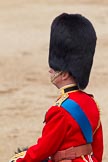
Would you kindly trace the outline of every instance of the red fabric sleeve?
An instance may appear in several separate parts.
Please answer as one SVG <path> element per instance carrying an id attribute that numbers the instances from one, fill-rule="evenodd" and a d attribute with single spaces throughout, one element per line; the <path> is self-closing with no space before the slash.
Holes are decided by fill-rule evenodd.
<path id="1" fill-rule="evenodd" d="M 98 161 L 98 162 L 102 162 L 103 146 L 103 135 L 102 130 L 102 126 L 100 123 L 100 126 L 96 132 L 93 137 L 93 144 L 92 144 L 94 156 Z"/>
<path id="2" fill-rule="evenodd" d="M 65 117 L 62 112 L 62 109 L 54 106 L 47 112 L 45 122 L 46 122 L 42 132 L 42 137 L 38 139 L 38 140 L 37 144 L 29 148 L 26 153 L 25 157 L 21 159 L 21 158 L 16 161 L 19 162 L 39 162 L 47 158 L 53 154 L 57 151 L 61 144 L 64 139 L 66 131 L 66 121 Z"/>

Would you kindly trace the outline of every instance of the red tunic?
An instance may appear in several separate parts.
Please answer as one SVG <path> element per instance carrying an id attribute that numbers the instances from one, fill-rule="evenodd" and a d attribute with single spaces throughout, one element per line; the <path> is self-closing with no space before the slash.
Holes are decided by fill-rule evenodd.
<path id="1" fill-rule="evenodd" d="M 38 139 L 37 144 L 33 146 L 32 146 L 28 149 L 24 158 L 21 158 L 16 161 L 18 162 L 40 162 L 45 159 L 57 152 L 57 151 L 66 149 L 73 146 L 77 146 L 81 145 L 86 144 L 86 141 L 84 137 L 78 124 L 66 110 L 60 106 L 52 106 L 47 112 L 45 118 L 45 125 L 43 128 L 42 133 L 42 137 Z M 92 145 L 93 149 L 93 154 L 94 154 L 92 158 L 94 162 L 100 162 L 102 161 L 103 147 L 103 139 L 101 122 L 99 125 L 100 117 L 99 111 L 97 105 L 92 97 L 87 94 L 83 92 L 78 90 L 79 91 L 72 91 L 67 93 L 70 99 L 71 99 L 78 103 L 88 118 L 91 124 L 93 132 L 94 132 L 93 137 L 93 141 Z M 84 162 L 82 158 L 81 157 L 74 160 L 71 161 L 73 162 Z M 85 158 L 89 161 L 87 155 Z"/>

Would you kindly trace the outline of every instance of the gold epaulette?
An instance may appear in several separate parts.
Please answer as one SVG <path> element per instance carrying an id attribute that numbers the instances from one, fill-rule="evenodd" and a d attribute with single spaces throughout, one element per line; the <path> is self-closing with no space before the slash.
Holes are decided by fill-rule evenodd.
<path id="1" fill-rule="evenodd" d="M 69 95 L 66 93 L 64 94 L 56 101 L 55 106 L 59 106 L 67 99 Z"/>
<path id="2" fill-rule="evenodd" d="M 99 113 L 99 118 L 97 126 L 94 131 L 93 134 L 94 135 L 97 131 L 100 126 L 101 123 L 100 118 L 101 110 L 96 100 L 93 101 L 96 103 Z"/>
<path id="3" fill-rule="evenodd" d="M 100 122 L 101 124 L 100 120 L 99 118 L 97 126 L 93 133 L 93 135 L 94 135 L 100 126 Z"/>

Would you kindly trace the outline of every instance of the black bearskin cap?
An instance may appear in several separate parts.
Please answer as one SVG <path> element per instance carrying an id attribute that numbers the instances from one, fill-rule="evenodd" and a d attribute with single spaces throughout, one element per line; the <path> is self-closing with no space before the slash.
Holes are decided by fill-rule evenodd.
<path id="1" fill-rule="evenodd" d="M 52 23 L 51 28 L 50 42 L 49 51 L 49 66 L 55 70 L 56 71 L 65 71 L 70 73 L 75 79 L 80 89 L 82 89 L 86 88 L 87 84 L 88 84 L 89 80 L 90 73 L 93 61 L 93 57 L 95 52 L 96 40 L 96 34 L 93 26 L 89 20 L 81 15 L 77 14 L 71 14 L 63 13 L 55 18 Z"/>

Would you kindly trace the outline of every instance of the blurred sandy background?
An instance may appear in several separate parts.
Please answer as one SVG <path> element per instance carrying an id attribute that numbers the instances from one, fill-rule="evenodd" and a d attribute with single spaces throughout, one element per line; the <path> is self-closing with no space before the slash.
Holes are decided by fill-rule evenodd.
<path id="1" fill-rule="evenodd" d="M 77 0 L 75 3 L 75 0 L 6 0 L 0 0 L 0 162 L 7 162 L 17 149 L 17 147 L 29 146 L 35 143 L 37 139 L 41 134 L 41 130 L 43 125 L 44 115 L 47 110 L 49 106 L 53 104 L 58 94 L 58 90 L 52 85 L 50 83 L 48 72 L 48 63 L 47 63 L 50 28 L 51 23 L 54 17 L 63 12 L 76 13 L 80 13 L 84 15 L 90 19 L 94 25 L 97 32 L 98 39 L 96 53 L 93 67 L 89 85 L 86 91 L 94 94 L 96 99 L 97 99 L 101 109 L 101 117 L 103 126 L 104 134 L 104 142 L 105 148 L 104 153 L 103 162 L 108 162 L 108 117 L 107 119 L 108 111 L 108 53 L 107 55 L 108 47 L 108 0 Z"/>

